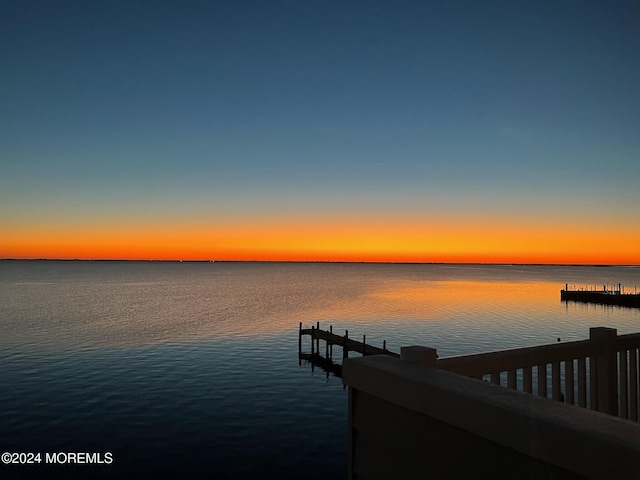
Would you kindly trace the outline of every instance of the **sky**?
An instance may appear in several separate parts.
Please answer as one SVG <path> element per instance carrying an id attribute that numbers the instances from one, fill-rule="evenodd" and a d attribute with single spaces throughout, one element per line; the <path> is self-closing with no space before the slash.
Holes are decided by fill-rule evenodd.
<path id="1" fill-rule="evenodd" d="M 2 0 L 0 8 L 0 258 L 158 259 L 640 264 L 640 4 L 636 1 L 253 1 L 110 1 Z"/>

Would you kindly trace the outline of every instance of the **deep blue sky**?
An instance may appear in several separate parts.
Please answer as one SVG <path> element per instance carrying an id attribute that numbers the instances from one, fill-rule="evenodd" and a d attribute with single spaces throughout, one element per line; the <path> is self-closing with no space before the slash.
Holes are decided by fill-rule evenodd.
<path id="1" fill-rule="evenodd" d="M 77 222 L 96 216 L 122 217 L 200 215 L 203 221 L 303 210 L 328 216 L 346 211 L 424 211 L 432 209 L 524 216 L 564 215 L 580 217 L 588 207 L 603 219 L 618 215 L 639 220 L 640 140 L 640 3 L 636 1 L 434 2 L 244 1 L 4 1 L 0 5 L 0 221 L 15 225 L 44 219 Z"/>

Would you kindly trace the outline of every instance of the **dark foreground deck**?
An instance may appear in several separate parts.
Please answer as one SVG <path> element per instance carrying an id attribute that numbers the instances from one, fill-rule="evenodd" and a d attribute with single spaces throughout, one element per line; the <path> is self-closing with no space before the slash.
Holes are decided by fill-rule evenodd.
<path id="1" fill-rule="evenodd" d="M 518 478 L 553 478 L 557 480 L 594 479 L 640 479 L 640 428 L 638 421 L 640 406 L 640 333 L 620 335 L 613 328 L 596 327 L 589 329 L 589 339 L 452 357 L 438 358 L 436 349 L 422 346 L 401 347 L 400 359 L 385 354 L 343 359 L 342 381 L 348 388 L 348 479 L 478 478 L 507 479 Z"/>

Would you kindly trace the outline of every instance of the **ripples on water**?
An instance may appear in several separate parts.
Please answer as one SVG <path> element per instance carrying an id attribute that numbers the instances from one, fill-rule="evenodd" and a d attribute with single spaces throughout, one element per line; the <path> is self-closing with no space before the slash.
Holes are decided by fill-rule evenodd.
<path id="1" fill-rule="evenodd" d="M 559 302 L 559 289 L 566 283 L 640 285 L 640 268 L 427 265 L 75 262 L 0 262 L 0 407 L 0 450 L 55 452 L 60 451 L 113 452 L 114 464 L 93 469 L 59 467 L 47 475 L 151 473 L 202 474 L 224 478 L 270 474 L 275 478 L 341 478 L 346 473 L 346 396 L 339 379 L 297 365 L 297 322 L 331 324 L 337 332 L 348 328 L 352 339 L 366 333 L 369 344 L 386 342 L 389 349 L 398 351 L 402 345 L 420 343 L 437 348 L 441 356 L 528 345 L 587 338 L 589 326 L 613 326 L 622 334 L 639 330 L 640 310 Z M 11 473 L 31 477 L 34 467 L 12 467 Z"/>
<path id="2" fill-rule="evenodd" d="M 334 463 L 327 471 L 343 474 L 344 444 L 339 441 L 344 432 L 345 413 L 341 387 L 336 381 L 330 385 L 310 377 L 302 392 L 296 363 L 274 343 L 268 341 L 260 348 L 255 349 L 237 342 L 196 345 L 188 343 L 129 349 L 85 351 L 77 353 L 19 356 L 3 355 L 5 368 L 13 373 L 1 376 L 8 386 L 0 395 L 3 407 L 3 448 L 21 451 L 67 451 L 112 452 L 119 471 L 146 473 L 173 471 L 178 474 L 188 471 L 228 477 L 247 477 L 272 471 L 276 477 L 298 478 L 306 461 L 314 460 L 319 450 L 333 455 Z M 303 413 L 314 411 L 314 422 L 322 426 L 320 432 L 310 426 Z M 321 404 L 316 409 L 310 402 L 310 395 Z M 260 363 L 256 362 L 258 356 L 269 359 Z"/>

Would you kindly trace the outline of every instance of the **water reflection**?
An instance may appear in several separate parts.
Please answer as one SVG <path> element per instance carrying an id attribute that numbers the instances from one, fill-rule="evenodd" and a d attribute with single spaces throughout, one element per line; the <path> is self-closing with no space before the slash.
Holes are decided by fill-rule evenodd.
<path id="1" fill-rule="evenodd" d="M 333 358 L 328 358 L 316 353 L 315 354 L 300 352 L 299 350 L 298 354 L 299 362 L 299 366 L 309 367 L 312 373 L 314 372 L 316 367 L 322 369 L 326 374 L 327 380 L 331 374 L 338 378 L 342 378 L 342 365 L 338 363 L 334 362 Z"/>
<path id="2" fill-rule="evenodd" d="M 155 465 L 154 473 L 183 472 L 186 465 L 212 478 L 245 478 L 272 473 L 274 478 L 299 476 L 302 470 L 317 478 L 340 478 L 346 463 L 346 400 L 341 381 L 309 381 L 307 367 L 329 378 L 332 374 L 294 354 L 299 322 L 334 326 L 334 332 L 350 331 L 350 338 L 367 338 L 367 343 L 399 352 L 401 346 L 420 344 L 437 348 L 441 357 L 489 350 L 586 338 L 589 326 L 613 326 L 622 334 L 638 330 L 639 313 L 584 305 L 564 305 L 559 299 L 559 288 L 567 282 L 584 283 L 621 281 L 627 285 L 640 284 L 638 270 L 538 267 L 410 265 L 280 264 L 173 264 L 98 262 L 0 262 L 0 361 L 5 367 L 0 373 L 0 402 L 4 409 L 0 423 L 5 450 L 24 451 L 38 447 L 43 451 L 113 451 L 120 468 Z M 318 459 L 318 452 L 324 452 L 323 469 L 308 470 Z M 310 419 L 307 405 L 319 405 Z"/>
<path id="3" fill-rule="evenodd" d="M 444 344 L 455 342 L 466 350 L 489 336 L 511 337 L 514 346 L 526 345 L 535 340 L 544 342 L 567 333 L 567 326 L 600 324 L 611 321 L 622 332 L 637 325 L 640 314 L 625 312 L 608 312 L 604 320 L 600 311 L 567 310 L 559 301 L 559 290 L 566 282 L 579 284 L 623 282 L 628 285 L 640 284 L 640 269 L 523 266 L 320 264 L 170 264 L 147 262 L 11 262 L 2 264 L 0 274 L 0 323 L 3 333 L 1 345 L 40 349 L 57 349 L 114 346 L 131 347 L 164 343 L 217 338 L 261 338 L 295 332 L 298 321 L 331 323 L 340 331 L 351 327 L 381 343 L 385 339 L 402 342 L 420 335 L 429 343 L 435 339 Z M 537 334 L 549 329 L 548 338 Z"/>

